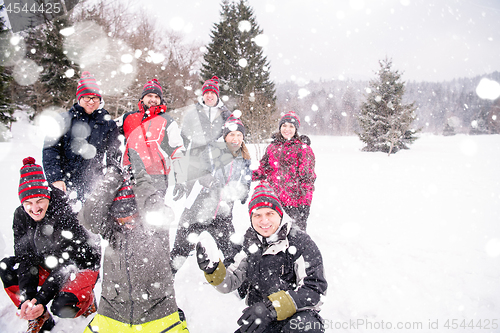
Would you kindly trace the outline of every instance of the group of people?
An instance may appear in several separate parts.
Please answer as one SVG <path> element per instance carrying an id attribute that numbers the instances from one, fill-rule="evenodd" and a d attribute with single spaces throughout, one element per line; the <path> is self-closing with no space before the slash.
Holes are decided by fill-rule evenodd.
<path id="1" fill-rule="evenodd" d="M 138 109 L 113 120 L 105 109 L 102 95 L 96 80 L 89 72 L 83 72 L 78 84 L 75 104 L 64 116 L 68 130 L 56 139 L 46 138 L 42 154 L 43 169 L 31 156 L 23 160 L 19 190 L 21 205 L 14 213 L 14 255 L 0 261 L 0 275 L 7 293 L 18 308 L 18 316 L 28 321 L 28 333 L 50 331 L 55 324 L 52 314 L 65 319 L 95 314 L 84 332 L 188 332 L 184 313 L 177 306 L 173 280 L 192 250 L 195 250 L 197 262 L 209 282 L 219 291 L 226 293 L 236 290 L 249 306 L 238 321 L 240 332 L 295 332 L 296 326 L 311 332 L 324 332 L 319 310 L 321 295 L 325 295 L 327 286 L 320 251 L 306 232 L 315 179 L 315 159 L 308 136 L 299 136 L 300 118 L 292 111 L 280 117 L 278 129 L 256 169 L 252 171 L 250 154 L 244 142 L 246 131 L 238 113 L 229 111 L 220 98 L 219 79 L 215 76 L 203 83 L 201 99 L 184 113 L 181 126 L 168 114 L 161 85 L 155 78 L 145 84 L 138 103 Z M 234 229 L 232 211 L 235 202 L 247 203 L 251 222 L 242 243 L 233 239 Z M 164 204 L 168 186 L 173 186 L 173 200 L 184 198 L 184 210 L 179 219 L 174 245 L 170 251 L 169 230 L 174 219 L 172 209 Z M 102 289 L 100 301 L 95 298 L 94 290 L 100 271 L 102 275 Z M 206 230 L 213 237 L 202 239 L 196 237 Z M 259 182 L 249 200 L 252 181 Z M 169 184 L 169 176 L 172 171 L 175 184 Z"/>

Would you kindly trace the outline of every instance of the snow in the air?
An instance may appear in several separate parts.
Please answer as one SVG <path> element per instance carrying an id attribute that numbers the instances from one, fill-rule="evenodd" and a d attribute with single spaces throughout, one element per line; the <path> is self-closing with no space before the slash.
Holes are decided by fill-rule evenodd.
<path id="1" fill-rule="evenodd" d="M 398 332 L 499 332 L 500 310 L 500 135 L 476 136 L 459 135 L 446 137 L 422 134 L 409 150 L 403 150 L 394 155 L 360 152 L 362 144 L 357 137 L 331 137 L 311 136 L 312 147 L 316 156 L 316 187 L 307 230 L 322 252 L 329 288 L 321 313 L 329 332 L 393 331 Z M 235 324 L 246 304 L 234 294 L 222 295 L 206 282 L 192 255 L 176 275 L 175 289 L 178 305 L 185 311 L 190 332 L 233 332 L 239 327 Z M 39 128 L 29 124 L 26 117 L 12 125 L 13 141 L 0 143 L 0 173 L 2 177 L 0 255 L 13 255 L 12 213 L 19 204 L 17 193 L 20 169 L 23 157 L 32 156 L 40 163 L 43 132 Z M 0 290 L 0 332 L 23 332 L 26 322 L 15 317 L 16 308 L 4 292 Z M 82 332 L 89 319 L 59 319 L 53 332 Z M 246 206 L 235 203 L 234 223 L 240 236 L 250 224 Z M 184 201 L 173 202 L 169 191 L 166 200 L 179 218 Z M 250 144 L 253 160 L 258 149 Z M 172 226 L 170 235 L 172 244 L 176 229 Z M 467 327 L 471 323 L 483 329 Z M 100 293 L 100 284 L 95 290 Z"/>

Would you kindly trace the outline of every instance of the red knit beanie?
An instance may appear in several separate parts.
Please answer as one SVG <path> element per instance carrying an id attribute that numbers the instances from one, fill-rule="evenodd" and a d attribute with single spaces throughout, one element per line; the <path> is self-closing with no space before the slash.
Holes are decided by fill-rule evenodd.
<path id="1" fill-rule="evenodd" d="M 90 72 L 86 71 L 85 70 L 82 74 L 80 79 L 78 83 L 76 94 L 77 101 L 79 101 L 81 97 L 85 96 L 86 95 L 95 95 L 102 99 L 100 87 L 98 85 L 95 78 L 94 77 Z"/>
<path id="2" fill-rule="evenodd" d="M 223 130 L 223 138 L 225 139 L 228 134 L 233 131 L 240 131 L 245 137 L 245 128 L 241 120 L 233 115 L 234 114 L 231 114 L 226 121 Z"/>
<path id="3" fill-rule="evenodd" d="M 270 208 L 274 210 L 283 218 L 283 210 L 280 201 L 267 181 L 262 181 L 255 187 L 254 192 L 248 205 L 249 213 L 251 218 L 254 210 L 261 208 Z"/>
<path id="4" fill-rule="evenodd" d="M 124 179 L 122 185 L 116 194 L 116 195 L 110 208 L 110 215 L 116 218 L 121 218 L 131 216 L 137 213 L 137 206 L 134 193 L 131 185 L 129 180 Z"/>
<path id="5" fill-rule="evenodd" d="M 26 200 L 37 197 L 42 197 L 50 199 L 50 190 L 41 165 L 35 164 L 35 159 L 32 157 L 28 157 L 23 160 L 23 166 L 20 170 L 21 177 L 20 178 L 18 195 L 22 204 Z"/>
<path id="6" fill-rule="evenodd" d="M 153 93 L 158 95 L 163 103 L 163 97 L 162 88 L 159 82 L 156 78 L 154 78 L 146 83 L 144 86 L 141 96 L 140 100 L 142 100 L 144 96 L 150 93 Z"/>
<path id="7" fill-rule="evenodd" d="M 289 112 L 282 116 L 279 122 L 279 130 L 283 124 L 286 123 L 290 123 L 294 125 L 297 132 L 299 130 L 300 124 L 300 120 L 297 114 L 293 111 L 289 111 Z"/>
<path id="8" fill-rule="evenodd" d="M 202 95 L 209 91 L 213 91 L 219 98 L 219 79 L 217 76 L 213 76 L 212 79 L 205 81 L 205 82 L 202 88 Z"/>

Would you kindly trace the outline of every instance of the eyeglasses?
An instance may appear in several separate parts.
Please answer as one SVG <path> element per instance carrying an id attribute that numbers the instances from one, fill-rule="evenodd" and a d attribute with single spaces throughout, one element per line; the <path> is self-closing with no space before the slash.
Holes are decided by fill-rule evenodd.
<path id="1" fill-rule="evenodd" d="M 85 96 L 81 98 L 86 102 L 92 101 L 93 102 L 100 102 L 100 97 L 96 96 L 91 97 L 87 96 Z"/>

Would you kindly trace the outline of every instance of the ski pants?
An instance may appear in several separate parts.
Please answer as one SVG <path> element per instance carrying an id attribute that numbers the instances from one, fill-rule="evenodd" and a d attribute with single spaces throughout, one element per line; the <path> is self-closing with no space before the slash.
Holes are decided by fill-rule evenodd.
<path id="1" fill-rule="evenodd" d="M 294 224 L 299 227 L 302 231 L 306 232 L 307 222 L 310 210 L 310 206 L 306 205 L 299 205 L 298 207 L 288 206 L 283 206 L 283 208 L 288 215 L 292 218 Z"/>
<path id="2" fill-rule="evenodd" d="M 87 326 L 83 333 L 145 333 L 188 333 L 187 325 L 185 320 L 180 319 L 178 311 L 168 315 L 168 316 L 142 324 L 136 325 L 127 324 L 99 314 L 98 313 Z"/>

